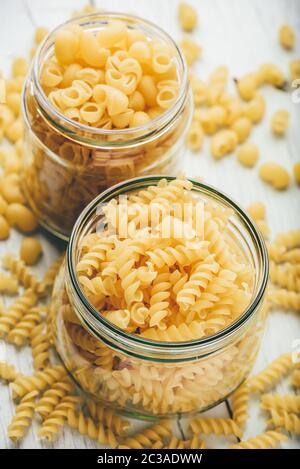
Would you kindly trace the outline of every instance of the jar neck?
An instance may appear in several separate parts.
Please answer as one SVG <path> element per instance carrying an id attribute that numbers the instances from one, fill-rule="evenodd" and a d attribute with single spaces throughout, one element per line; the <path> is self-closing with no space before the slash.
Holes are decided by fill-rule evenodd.
<path id="1" fill-rule="evenodd" d="M 213 188 L 194 180 L 190 179 L 193 184 L 193 191 L 225 207 L 233 210 L 239 222 L 248 234 L 247 244 L 255 263 L 256 276 L 253 289 L 252 301 L 244 312 L 237 320 L 221 331 L 211 336 L 187 342 L 158 342 L 146 339 L 142 337 L 124 332 L 105 319 L 88 301 L 81 289 L 77 280 L 75 269 L 77 262 L 78 247 L 82 238 L 88 233 L 90 233 L 97 222 L 96 215 L 97 207 L 122 194 L 142 189 L 155 184 L 164 176 L 150 176 L 142 178 L 135 178 L 120 184 L 116 185 L 104 192 L 87 206 L 75 224 L 68 247 L 66 265 L 66 286 L 70 300 L 81 322 L 95 337 L 107 343 L 110 347 L 136 357 L 157 361 L 168 362 L 177 362 L 190 361 L 208 356 L 226 348 L 243 336 L 256 318 L 256 314 L 261 305 L 264 295 L 268 278 L 268 257 L 264 240 L 247 215 L 241 210 L 239 206 L 225 195 Z M 170 177 L 165 177 L 169 181 L 176 178 Z"/>
<path id="2" fill-rule="evenodd" d="M 97 13 L 73 19 L 56 28 L 41 45 L 35 57 L 32 68 L 31 78 L 32 94 L 36 100 L 40 113 L 50 126 L 63 135 L 81 144 L 87 144 L 93 146 L 109 147 L 113 148 L 125 145 L 129 147 L 151 141 L 169 130 L 177 118 L 191 100 L 186 62 L 180 49 L 170 36 L 156 25 L 150 22 L 135 16 L 116 13 Z M 158 38 L 170 45 L 174 54 L 179 84 L 179 92 L 176 100 L 170 108 L 148 123 L 138 127 L 127 129 L 106 129 L 91 127 L 74 121 L 68 118 L 55 107 L 48 99 L 40 83 L 40 72 L 46 60 L 53 56 L 55 35 L 67 25 L 80 25 L 84 30 L 95 31 L 104 26 L 113 19 L 125 22 L 130 29 L 139 28 L 150 38 Z"/>

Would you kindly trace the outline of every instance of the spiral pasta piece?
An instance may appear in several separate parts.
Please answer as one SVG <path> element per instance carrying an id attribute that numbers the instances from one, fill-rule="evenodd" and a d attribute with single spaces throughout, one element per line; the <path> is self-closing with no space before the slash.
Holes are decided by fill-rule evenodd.
<path id="1" fill-rule="evenodd" d="M 140 336 L 146 337 L 150 339 L 159 341 L 176 342 L 192 340 L 196 338 L 200 338 L 205 335 L 204 330 L 204 322 L 195 320 L 189 324 L 181 323 L 179 326 L 173 325 L 164 330 L 159 330 L 155 328 L 149 328 L 142 332 Z"/>
<path id="2" fill-rule="evenodd" d="M 159 441 L 164 438 L 169 438 L 171 435 L 170 425 L 170 421 L 164 420 L 159 423 L 152 426 L 142 431 L 137 433 L 123 441 L 121 444 L 127 446 L 132 449 L 139 449 L 148 448 L 152 446 L 154 442 Z"/>
<path id="3" fill-rule="evenodd" d="M 47 387 L 52 386 L 56 382 L 60 380 L 66 373 L 64 369 L 61 365 L 53 365 L 55 366 L 50 366 L 42 371 L 37 372 L 31 376 L 20 376 L 11 384 L 12 394 L 13 399 L 20 399 L 26 394 L 30 392 L 35 390 L 42 391 Z"/>
<path id="4" fill-rule="evenodd" d="M 16 294 L 18 291 L 18 283 L 17 279 L 13 276 L 7 276 L 1 273 L 0 274 L 0 293 L 9 294 Z"/>
<path id="5" fill-rule="evenodd" d="M 81 411 L 78 413 L 72 409 L 68 411 L 67 417 L 68 425 L 72 428 L 78 430 L 81 435 L 87 436 L 101 444 L 109 444 L 113 448 L 117 448 L 118 442 L 112 430 L 110 429 L 106 430 L 101 422 L 96 423 L 91 417 L 85 417 Z"/>
<path id="6" fill-rule="evenodd" d="M 80 397 L 71 395 L 69 396 L 65 396 L 61 401 L 47 417 L 42 424 L 38 432 L 39 438 L 52 442 L 55 438 L 60 430 L 66 423 L 69 411 L 74 411 L 80 401 Z"/>
<path id="7" fill-rule="evenodd" d="M 193 433 L 197 435 L 200 433 L 208 434 L 225 435 L 233 435 L 237 437 L 241 438 L 242 432 L 240 428 L 235 421 L 231 419 L 219 418 L 201 418 L 199 419 L 195 419 L 190 422 L 190 427 Z"/>
<path id="8" fill-rule="evenodd" d="M 41 293 L 45 292 L 50 289 L 53 285 L 59 269 L 62 263 L 64 258 L 64 254 L 60 256 L 50 265 L 50 266 L 46 272 L 43 279 L 41 283 L 40 282 L 39 290 Z"/>
<path id="9" fill-rule="evenodd" d="M 279 412 L 284 411 L 290 413 L 300 413 L 300 396 L 286 395 L 282 395 L 276 394 L 274 395 L 270 394 L 266 394 L 261 397 L 261 407 L 264 409 L 273 409 Z"/>
<path id="10" fill-rule="evenodd" d="M 294 266 L 287 266 L 283 269 L 279 266 L 272 262 L 270 264 L 270 278 L 272 282 L 280 286 L 280 287 L 289 291 L 292 291 L 300 293 L 300 268 L 298 273 L 297 269 L 293 269 Z"/>
<path id="11" fill-rule="evenodd" d="M 26 290 L 24 294 L 18 298 L 0 318 L 0 337 L 6 336 L 16 325 L 23 317 L 35 304 L 37 300 L 36 296 L 31 289 Z"/>
<path id="12" fill-rule="evenodd" d="M 289 231 L 281 234 L 276 237 L 275 243 L 278 245 L 283 246 L 287 249 L 291 249 L 295 248 L 300 247 L 300 230 L 291 230 Z"/>
<path id="13" fill-rule="evenodd" d="M 243 384 L 236 390 L 232 396 L 233 421 L 236 421 L 240 428 L 244 428 L 245 425 L 248 418 L 248 407 L 250 396 L 249 389 L 247 384 Z"/>
<path id="14" fill-rule="evenodd" d="M 281 411 L 280 413 L 273 409 L 270 410 L 271 415 L 271 419 L 267 422 L 268 426 L 269 427 L 282 428 L 289 432 L 294 433 L 297 435 L 300 435 L 300 418 L 296 415 L 292 413 L 289 413 L 285 411 Z"/>
<path id="15" fill-rule="evenodd" d="M 92 336 L 82 327 L 78 325 L 74 324 L 68 323 L 67 330 L 70 337 L 73 343 L 82 349 L 87 351 L 94 354 L 97 348 L 97 340 Z"/>
<path id="16" fill-rule="evenodd" d="M 126 432 L 130 425 L 128 421 L 114 414 L 112 410 L 108 408 L 104 407 L 97 403 L 93 400 L 87 400 L 87 406 L 88 410 L 92 418 L 96 421 L 100 422 L 106 426 L 106 427 L 111 429 L 116 435 L 122 435 Z"/>
<path id="17" fill-rule="evenodd" d="M 287 441 L 287 437 L 281 433 L 276 431 L 267 431 L 259 435 L 250 439 L 230 446 L 230 449 L 262 449 L 275 448 L 279 446 L 281 442 Z"/>
<path id="18" fill-rule="evenodd" d="M 41 318 L 41 310 L 38 306 L 34 308 L 30 309 L 9 333 L 7 337 L 8 342 L 10 342 L 20 347 L 24 345 L 27 342 L 31 335 L 32 331 L 36 325 L 40 322 Z"/>
<path id="19" fill-rule="evenodd" d="M 18 374 L 16 370 L 14 365 L 4 362 L 1 361 L 0 364 L 0 380 L 2 380 L 8 382 L 12 382 L 16 379 Z"/>
<path id="20" fill-rule="evenodd" d="M 177 439 L 174 435 L 170 440 L 170 441 L 167 446 L 163 447 L 166 449 L 205 449 L 206 445 L 204 441 L 200 440 L 197 435 L 195 435 L 189 440 L 181 440 Z"/>
<path id="21" fill-rule="evenodd" d="M 38 294 L 41 288 L 41 283 L 25 264 L 22 260 L 18 259 L 13 255 L 7 254 L 3 259 L 3 264 L 5 268 L 15 275 L 24 287 L 32 289 L 33 293 L 34 292 Z"/>
<path id="22" fill-rule="evenodd" d="M 261 393 L 267 390 L 272 388 L 277 382 L 290 372 L 293 367 L 292 357 L 291 353 L 285 353 L 280 356 L 276 359 L 261 372 L 252 378 L 249 379 L 248 384 L 249 388 L 251 392 Z"/>
<path id="23" fill-rule="evenodd" d="M 284 289 L 279 289 L 281 290 L 275 290 L 270 297 L 273 304 L 280 306 L 285 309 L 291 310 L 300 311 L 300 293 L 297 293 L 293 291 L 289 291 Z"/>
<path id="24" fill-rule="evenodd" d="M 36 395 L 37 396 L 39 392 L 34 390 L 23 396 L 19 404 L 16 408 L 15 414 L 11 422 L 8 427 L 8 436 L 12 441 L 17 442 L 21 440 L 25 435 L 28 428 L 31 424 L 34 412 Z"/>
<path id="25" fill-rule="evenodd" d="M 68 378 L 67 380 L 58 382 L 53 385 L 50 389 L 46 390 L 38 401 L 36 405 L 35 410 L 43 419 L 47 418 L 54 410 L 56 406 L 60 403 L 65 396 L 71 394 L 74 390 L 74 386 Z"/>
<path id="26" fill-rule="evenodd" d="M 35 370 L 41 370 L 45 368 L 49 363 L 49 359 L 50 339 L 48 330 L 47 326 L 44 322 L 40 322 L 32 328 L 30 336 L 31 345 L 33 361 L 33 366 Z"/>

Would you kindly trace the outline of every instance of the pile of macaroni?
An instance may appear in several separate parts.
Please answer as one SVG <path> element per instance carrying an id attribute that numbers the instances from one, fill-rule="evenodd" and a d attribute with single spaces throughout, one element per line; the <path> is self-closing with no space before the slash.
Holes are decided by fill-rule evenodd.
<path id="1" fill-rule="evenodd" d="M 42 69 L 40 80 L 50 102 L 67 117 L 83 124 L 106 129 L 136 127 L 146 124 L 170 107 L 178 95 L 179 84 L 171 47 L 159 40 L 152 40 L 145 35 L 142 30 L 127 28 L 125 22 L 114 20 L 95 34 L 85 30 L 78 25 L 70 25 L 55 34 L 54 56 L 47 60 Z"/>

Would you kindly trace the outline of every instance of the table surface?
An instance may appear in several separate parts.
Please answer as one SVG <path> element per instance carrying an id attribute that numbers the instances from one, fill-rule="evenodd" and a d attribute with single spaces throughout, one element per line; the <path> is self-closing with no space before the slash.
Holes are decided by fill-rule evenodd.
<path id="1" fill-rule="evenodd" d="M 273 62 L 279 64 L 287 73 L 289 60 L 300 56 L 300 0 L 243 0 L 188 0 L 198 9 L 199 25 L 193 36 L 203 47 L 203 56 L 195 68 L 198 76 L 205 78 L 214 67 L 223 64 L 228 65 L 233 78 L 255 69 L 262 62 Z M 293 183 L 287 192 L 280 193 L 267 186 L 258 178 L 257 169 L 248 170 L 240 166 L 232 155 L 219 162 L 212 161 L 206 141 L 202 152 L 194 154 L 188 153 L 184 164 L 187 176 L 198 176 L 227 193 L 244 207 L 257 200 L 263 200 L 267 208 L 267 220 L 273 236 L 280 232 L 300 227 L 299 202 L 300 189 Z M 0 32 L 0 67 L 8 76 L 11 60 L 18 56 L 26 56 L 33 42 L 33 34 L 35 27 L 43 25 L 52 28 L 69 18 L 73 10 L 83 7 L 85 2 L 81 0 L 2 0 L 0 4 L 1 27 Z M 250 140 L 258 144 L 260 151 L 260 162 L 271 160 L 281 163 L 288 169 L 299 159 L 300 143 L 300 104 L 293 103 L 291 94 L 266 87 L 263 92 L 267 102 L 266 116 L 263 122 L 254 128 Z M 273 358 L 300 345 L 300 318 L 295 314 L 278 311 L 273 312 L 268 322 L 260 354 L 253 372 L 261 371 Z M 176 16 L 177 0 L 127 0 L 126 4 L 118 0 L 96 1 L 96 5 L 112 11 L 124 11 L 150 19 L 165 29 L 178 41 L 182 35 Z M 37 437 L 37 422 L 34 422 L 20 448 L 99 448 L 98 444 L 65 427 L 54 445 L 40 442 Z M 11 448 L 15 447 L 8 439 L 6 430 L 14 411 L 8 387 L 0 383 L 0 448 Z M 18 350 L 0 340 L 0 361 L 6 359 L 24 373 L 32 373 L 30 350 Z M 270 117 L 273 111 L 280 108 L 287 109 L 291 116 L 291 124 L 285 139 L 275 139 L 270 132 Z M 278 45 L 277 32 L 282 23 L 290 23 L 298 33 L 297 48 L 292 52 L 286 52 Z M 250 415 L 245 434 L 245 439 L 256 435 L 265 430 L 265 417 L 260 413 L 258 401 L 252 400 L 250 407 Z M 44 248 L 44 255 L 35 271 L 41 275 L 56 257 L 59 250 L 54 241 L 42 231 L 38 233 Z M 0 243 L 0 255 L 9 252 L 18 252 L 20 235 L 14 231 L 8 241 Z M 230 405 L 223 403 L 206 414 L 227 418 L 230 414 Z M 211 436 L 207 440 L 208 446 L 223 448 L 228 440 Z M 299 440 L 291 437 L 288 442 L 283 444 L 283 448 L 300 448 Z M 276 393 L 292 392 L 284 381 L 277 387 Z M 143 427 L 143 422 L 133 422 L 132 429 Z M 174 432 L 179 431 L 174 421 Z M 4 298 L 4 303 L 8 304 L 9 300 Z"/>

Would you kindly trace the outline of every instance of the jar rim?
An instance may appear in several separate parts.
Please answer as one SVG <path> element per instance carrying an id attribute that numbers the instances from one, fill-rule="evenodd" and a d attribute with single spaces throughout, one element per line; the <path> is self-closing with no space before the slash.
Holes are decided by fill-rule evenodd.
<path id="1" fill-rule="evenodd" d="M 242 329 L 252 317 L 264 296 L 268 280 L 269 268 L 268 254 L 264 239 L 248 215 L 242 210 L 238 204 L 225 194 L 214 187 L 203 183 L 191 178 L 186 179 L 193 183 L 193 188 L 200 190 L 205 194 L 216 197 L 224 202 L 238 214 L 250 233 L 258 250 L 262 266 L 262 273 L 256 294 L 244 312 L 232 323 L 225 328 L 212 335 L 203 338 L 179 342 L 168 342 L 156 341 L 123 331 L 99 314 L 84 294 L 77 279 L 74 262 L 74 250 L 80 229 L 90 217 L 100 203 L 107 202 L 124 191 L 142 189 L 141 184 L 152 185 L 163 179 L 170 181 L 177 177 L 160 175 L 149 176 L 133 178 L 115 185 L 100 194 L 85 208 L 77 220 L 73 228 L 67 250 L 67 274 L 73 291 L 92 319 L 93 325 L 86 318 L 82 318 L 87 327 L 100 327 L 102 334 L 104 331 L 111 340 L 115 339 L 124 346 L 133 345 L 140 348 L 145 352 L 162 353 L 199 352 L 200 347 L 204 351 L 212 348 L 215 350 L 220 348 L 231 338 Z"/>
<path id="2" fill-rule="evenodd" d="M 44 109 L 49 108 L 51 113 L 57 120 L 61 120 L 73 130 L 72 135 L 78 131 L 85 132 L 94 136 L 121 136 L 130 133 L 136 133 L 139 138 L 149 138 L 153 132 L 153 128 L 157 129 L 168 124 L 176 113 L 180 110 L 183 103 L 188 92 L 189 82 L 186 61 L 180 48 L 168 33 L 154 23 L 138 16 L 115 12 L 98 13 L 86 14 L 69 20 L 61 24 L 51 31 L 42 42 L 39 47 L 35 56 L 32 67 L 33 75 L 33 82 L 37 99 L 42 108 L 43 115 L 45 115 Z M 66 116 L 55 107 L 48 99 L 40 83 L 39 75 L 40 69 L 40 56 L 45 51 L 48 41 L 54 38 L 57 31 L 70 24 L 84 24 L 83 20 L 99 21 L 104 18 L 132 21 L 137 23 L 143 25 L 150 30 L 159 34 L 172 44 L 177 53 L 182 70 L 182 77 L 180 85 L 180 91 L 172 106 L 150 121 L 140 126 L 122 129 L 108 129 L 98 128 L 82 124 L 71 119 Z M 130 140 L 126 140 L 126 144 L 130 144 Z M 117 143 L 112 141 L 110 144 Z M 59 128 L 63 127 L 59 124 Z"/>

